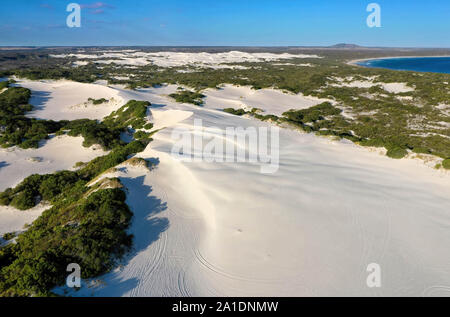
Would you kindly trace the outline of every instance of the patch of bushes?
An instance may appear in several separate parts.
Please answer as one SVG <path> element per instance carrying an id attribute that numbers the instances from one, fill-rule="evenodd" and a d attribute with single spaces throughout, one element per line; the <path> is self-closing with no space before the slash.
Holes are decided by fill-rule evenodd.
<path id="1" fill-rule="evenodd" d="M 175 99 L 177 102 L 182 103 L 188 103 L 200 106 L 203 104 L 203 98 L 206 96 L 198 92 L 194 92 L 186 90 L 183 90 L 183 91 L 171 94 L 169 96 Z"/>
<path id="2" fill-rule="evenodd" d="M 246 114 L 247 112 L 243 109 L 239 109 L 227 108 L 223 110 L 224 112 L 239 116 L 242 116 Z"/>
<path id="3" fill-rule="evenodd" d="M 92 103 L 94 105 L 98 105 L 108 102 L 108 100 L 104 98 L 97 99 L 89 98 L 88 97 L 88 101 Z"/>
<path id="4" fill-rule="evenodd" d="M 32 225 L 29 229 L 17 238 L 17 244 L 0 249 L 0 296 L 46 296 L 51 295 L 50 291 L 53 287 L 63 284 L 67 275 L 66 268 L 69 263 L 78 263 L 82 268 L 82 278 L 90 278 L 106 272 L 114 266 L 117 257 L 121 257 L 129 248 L 132 242 L 132 237 L 125 232 L 131 222 L 132 214 L 125 202 L 127 196 L 121 189 L 105 189 L 94 192 L 87 197 L 82 197 L 74 202 L 66 203 L 61 201 L 58 205 L 46 211 Z"/>
<path id="5" fill-rule="evenodd" d="M 387 151 L 386 155 L 391 158 L 396 159 L 401 159 L 403 158 L 408 154 L 407 150 L 401 147 L 396 145 L 386 147 Z"/>
<path id="6" fill-rule="evenodd" d="M 14 232 L 10 232 L 12 233 L 5 233 L 2 238 L 6 241 L 8 241 L 16 237 L 16 233 Z"/>
<path id="7" fill-rule="evenodd" d="M 120 138 L 120 134 L 122 130 L 118 128 L 111 127 L 101 122 L 100 123 L 95 120 L 83 119 L 68 122 L 65 124 L 63 129 L 70 130 L 68 135 L 73 137 L 80 136 L 84 138 L 83 146 L 89 147 L 95 144 L 99 144 L 101 146 L 105 149 L 111 149 L 121 144 Z"/>
<path id="8" fill-rule="evenodd" d="M 450 169 L 450 158 L 447 158 L 449 159 L 445 159 L 442 163 L 442 166 L 446 169 Z"/>
<path id="9" fill-rule="evenodd" d="M 129 102 L 118 110 L 114 112 L 104 119 L 103 123 L 111 129 L 119 130 L 123 131 L 129 127 L 136 129 L 141 129 L 148 124 L 146 119 L 147 117 L 148 108 L 151 104 L 146 101 L 142 101 L 130 100 Z"/>
<path id="10" fill-rule="evenodd" d="M 315 122 L 321 120 L 325 120 L 325 117 L 338 115 L 343 111 L 333 106 L 328 102 L 324 102 L 324 103 L 311 107 L 307 109 L 297 110 L 293 110 L 283 113 L 283 116 L 288 120 L 297 123 L 308 123 Z"/>
<path id="11" fill-rule="evenodd" d="M 151 137 L 151 133 L 148 133 L 144 131 L 136 131 L 138 132 L 134 133 L 134 139 L 139 140 L 145 139 L 149 139 Z"/>

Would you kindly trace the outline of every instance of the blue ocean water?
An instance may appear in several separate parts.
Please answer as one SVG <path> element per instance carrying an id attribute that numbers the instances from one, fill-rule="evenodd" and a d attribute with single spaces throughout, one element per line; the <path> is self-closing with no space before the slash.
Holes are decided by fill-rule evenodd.
<path id="1" fill-rule="evenodd" d="M 357 63 L 358 65 L 367 67 L 376 68 L 382 68 L 394 70 L 415 71 L 419 72 L 450 73 L 450 57 L 421 57 L 417 58 L 395 58 L 381 59 L 362 61 Z"/>

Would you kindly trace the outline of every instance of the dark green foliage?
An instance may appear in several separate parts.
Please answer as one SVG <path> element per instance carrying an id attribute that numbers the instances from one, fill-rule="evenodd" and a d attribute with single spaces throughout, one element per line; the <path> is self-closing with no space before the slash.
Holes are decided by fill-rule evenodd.
<path id="1" fill-rule="evenodd" d="M 123 191 L 119 189 L 98 190 L 87 197 L 81 197 L 74 203 L 61 203 L 47 211 L 39 218 L 33 224 L 27 231 L 19 236 L 14 247 L 0 249 L 0 296 L 37 296 L 50 295 L 49 291 L 55 286 L 63 284 L 67 274 L 66 268 L 69 263 L 78 263 L 82 268 L 82 278 L 89 278 L 103 273 L 112 268 L 115 262 L 115 258 L 123 255 L 131 245 L 132 238 L 126 232 L 131 220 L 132 215 L 125 202 L 126 197 Z"/>
<path id="2" fill-rule="evenodd" d="M 8 189 L 0 195 L 0 201 L 4 204 L 10 204 L 21 209 L 28 209 L 34 206 L 40 198 L 52 201 L 53 207 L 36 220 L 30 228 L 17 238 L 17 246 L 0 248 L 0 296 L 42 296 L 51 295 L 50 290 L 54 287 L 63 283 L 67 274 L 66 267 L 69 263 L 77 263 L 81 265 L 83 278 L 95 277 L 109 270 L 113 267 L 116 258 L 122 256 L 131 245 L 133 238 L 126 233 L 132 215 L 125 202 L 126 197 L 123 191 L 119 189 L 99 190 L 88 195 L 87 183 L 105 171 L 127 160 L 131 155 L 143 151 L 151 140 L 146 139 L 115 147 L 108 155 L 94 159 L 77 172 L 64 171 L 46 175 L 33 175 L 27 178 L 14 189 Z"/>
<path id="3" fill-rule="evenodd" d="M 274 115 L 263 115 L 256 113 L 251 114 L 256 118 L 263 121 L 268 121 L 270 120 L 276 122 L 279 120 L 279 117 L 278 117 Z"/>
<path id="4" fill-rule="evenodd" d="M 2 238 L 7 241 L 11 240 L 12 239 L 16 236 L 16 233 L 14 232 L 10 232 L 12 233 L 5 233 Z"/>
<path id="5" fill-rule="evenodd" d="M 14 244 L 8 244 L 7 246 L 0 248 L 0 271 L 1 269 L 1 268 L 11 264 L 16 258 L 15 255 L 15 251 L 16 245 Z M 1 293 L 0 295 L 1 297 Z"/>
<path id="6" fill-rule="evenodd" d="M 315 106 L 311 107 L 307 109 L 299 110 L 291 110 L 282 114 L 290 121 L 297 123 L 308 123 L 315 122 L 321 120 L 325 120 L 325 117 L 338 115 L 343 111 L 334 107 L 330 103 L 326 102 Z"/>
<path id="7" fill-rule="evenodd" d="M 28 177 L 13 189 L 8 189 L 0 193 L 0 205 L 10 205 L 21 210 L 26 210 L 36 206 L 39 201 L 42 200 L 53 202 L 57 201 L 61 196 L 67 196 L 67 191 L 80 181 L 83 184 L 107 170 L 127 160 L 130 155 L 143 151 L 150 141 L 149 137 L 141 141 L 134 141 L 129 144 L 117 147 L 106 156 L 99 157 L 86 164 L 83 168 L 75 172 L 69 171 L 63 171 L 52 174 L 42 175 L 35 174 Z"/>
<path id="8" fill-rule="evenodd" d="M 103 123 L 111 129 L 122 130 L 122 131 L 130 127 L 134 129 L 142 129 L 147 124 L 146 120 L 148 109 L 150 103 L 146 101 L 140 101 L 130 100 L 128 103 L 104 119 Z"/>
<path id="9" fill-rule="evenodd" d="M 31 148 L 37 148 L 39 141 L 48 137 L 48 135 L 57 131 L 63 126 L 60 122 L 49 121 L 32 119 L 25 117 L 25 113 L 32 110 L 32 106 L 27 103 L 32 93 L 28 89 L 17 87 L 12 87 L 0 95 L 0 145 L 4 147 L 8 147 L 16 145 L 24 149 Z"/>
<path id="10" fill-rule="evenodd" d="M 222 111 L 235 115 L 240 116 L 241 116 L 246 114 L 247 112 L 243 109 L 239 109 L 227 108 Z"/>
<path id="11" fill-rule="evenodd" d="M 63 129 L 70 130 L 68 134 L 70 136 L 82 136 L 84 139 L 83 146 L 89 147 L 95 144 L 99 144 L 105 149 L 111 149 L 116 146 L 120 144 L 120 134 L 121 130 L 113 127 L 110 127 L 103 123 L 104 122 L 99 123 L 94 120 L 82 119 L 68 122 Z"/>
<path id="12" fill-rule="evenodd" d="M 198 92 L 194 92 L 186 90 L 183 90 L 183 91 L 168 95 L 173 98 L 178 102 L 181 103 L 188 103 L 200 106 L 204 103 L 202 99 L 206 96 Z"/>
<path id="13" fill-rule="evenodd" d="M 105 156 L 99 157 L 91 161 L 87 165 L 77 172 L 81 178 L 86 179 L 90 179 L 115 166 L 125 161 L 133 154 L 143 151 L 146 147 L 150 141 L 149 139 L 145 140 L 139 141 L 134 141 L 126 145 L 115 148 L 112 152 Z"/>
<path id="14" fill-rule="evenodd" d="M 2 81 L 4 82 L 0 82 L 0 90 L 4 89 L 5 88 L 9 87 L 9 83 L 10 85 L 9 81 Z"/>
<path id="15" fill-rule="evenodd" d="M 148 133 L 143 131 L 139 131 L 134 134 L 134 137 L 136 140 L 149 139 L 151 135 L 151 133 Z"/>
<path id="16" fill-rule="evenodd" d="M 153 123 L 149 123 L 145 125 L 144 124 L 144 129 L 149 130 L 150 130 L 154 127 Z"/>
<path id="17" fill-rule="evenodd" d="M 88 97 L 88 101 L 92 102 L 93 105 L 98 105 L 108 102 L 108 100 L 104 98 L 97 99 L 89 98 Z"/>
<path id="18" fill-rule="evenodd" d="M 442 163 L 442 166 L 446 169 L 450 169 L 450 158 L 447 158 L 449 159 L 445 159 Z"/>
<path id="19" fill-rule="evenodd" d="M 386 154 L 389 157 L 396 159 L 400 159 L 404 157 L 408 154 L 407 150 L 399 146 L 395 145 L 394 146 L 388 147 L 387 150 L 388 150 Z"/>
<path id="20" fill-rule="evenodd" d="M 10 205 L 21 210 L 26 210 L 33 207 L 42 199 L 48 201 L 53 201 L 55 198 L 77 182 L 79 178 L 76 172 L 66 171 L 62 171 L 53 174 L 43 175 L 34 174 L 28 177 L 24 180 L 16 187 L 13 189 L 8 189 L 0 194 L 0 200 L 3 205 Z"/>

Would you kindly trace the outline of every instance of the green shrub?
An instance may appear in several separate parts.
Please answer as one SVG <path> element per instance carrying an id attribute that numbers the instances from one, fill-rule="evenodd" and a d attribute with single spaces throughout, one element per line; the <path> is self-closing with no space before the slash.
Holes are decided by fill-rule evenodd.
<path id="1" fill-rule="evenodd" d="M 446 169 L 450 169 L 450 158 L 447 158 L 449 159 L 445 159 L 442 163 L 442 166 Z"/>
<path id="2" fill-rule="evenodd" d="M 78 263 L 82 268 L 82 278 L 90 278 L 106 272 L 114 266 L 115 259 L 122 256 L 131 246 L 132 237 L 125 232 L 130 223 L 132 215 L 125 201 L 126 197 L 123 191 L 119 189 L 100 190 L 80 199 L 73 205 L 61 205 L 44 212 L 29 229 L 17 238 L 17 245 L 13 248 L 1 248 L 0 253 L 0 296 L 39 296 L 50 295 L 50 291 L 53 287 L 63 284 L 67 275 L 66 268 L 69 263 Z"/>
<path id="3" fill-rule="evenodd" d="M 173 94 L 168 95 L 178 101 L 176 102 L 183 103 L 188 103 L 200 106 L 200 105 L 204 104 L 202 99 L 206 96 L 198 92 L 194 92 L 185 90 L 185 91 L 178 92 Z"/>
<path id="4" fill-rule="evenodd" d="M 16 237 L 16 233 L 14 232 L 10 232 L 12 233 L 5 233 L 2 238 L 6 241 L 8 241 Z"/>
<path id="5" fill-rule="evenodd" d="M 241 116 L 246 114 L 247 112 L 243 109 L 239 109 L 227 108 L 222 111 L 235 115 L 240 116 Z"/>
<path id="6" fill-rule="evenodd" d="M 104 98 L 97 99 L 89 98 L 88 100 L 90 103 L 91 101 L 93 105 L 98 105 L 108 102 L 108 100 Z"/>
<path id="7" fill-rule="evenodd" d="M 392 146 L 387 149 L 388 150 L 386 154 L 388 157 L 396 159 L 401 159 L 405 157 L 408 153 L 407 150 L 398 146 Z"/>

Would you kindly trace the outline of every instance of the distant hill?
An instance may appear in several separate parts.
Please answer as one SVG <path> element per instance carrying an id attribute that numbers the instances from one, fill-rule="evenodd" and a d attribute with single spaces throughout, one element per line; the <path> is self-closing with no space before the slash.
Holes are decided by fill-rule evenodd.
<path id="1" fill-rule="evenodd" d="M 329 47 L 332 48 L 336 48 L 353 49 L 361 48 L 363 47 L 355 44 L 338 43 L 340 44 L 337 44 Z"/>

